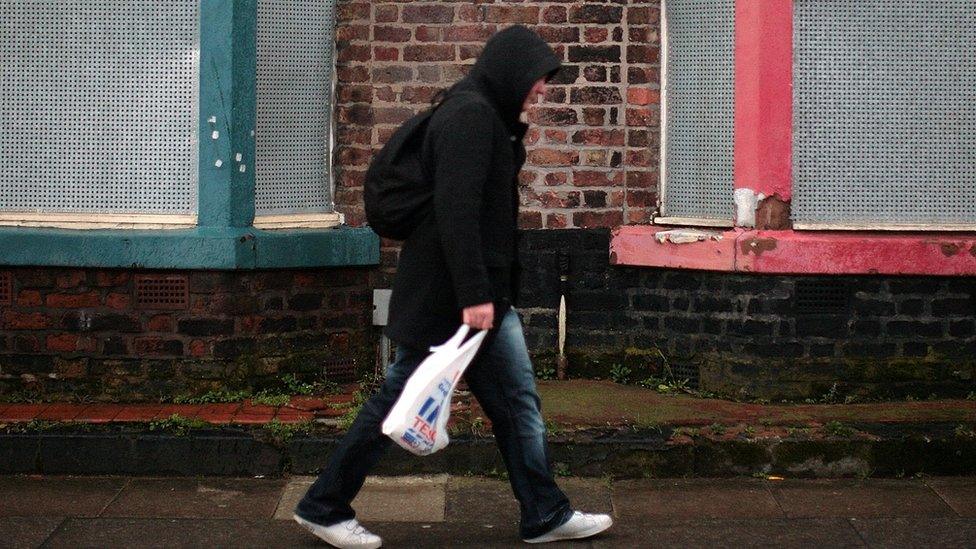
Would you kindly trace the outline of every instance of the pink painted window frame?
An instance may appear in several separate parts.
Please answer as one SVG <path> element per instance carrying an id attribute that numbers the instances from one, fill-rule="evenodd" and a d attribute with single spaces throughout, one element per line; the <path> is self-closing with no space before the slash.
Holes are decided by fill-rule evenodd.
<path id="1" fill-rule="evenodd" d="M 754 230 L 754 210 L 743 215 L 739 208 L 735 227 L 729 230 L 700 227 L 688 231 L 669 226 L 626 226 L 613 231 L 610 254 L 612 264 L 720 271 L 779 274 L 863 274 L 976 276 L 976 232 L 914 232 L 805 230 Z M 793 0 L 736 0 L 734 182 L 737 204 L 773 197 L 788 203 L 792 198 L 792 134 Z"/>

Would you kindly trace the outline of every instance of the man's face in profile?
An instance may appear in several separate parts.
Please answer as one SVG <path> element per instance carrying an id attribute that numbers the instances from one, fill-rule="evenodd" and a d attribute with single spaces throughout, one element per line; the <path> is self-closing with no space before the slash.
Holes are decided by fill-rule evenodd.
<path id="1" fill-rule="evenodd" d="M 528 94 L 523 104 L 522 109 L 523 112 L 527 111 L 530 106 L 535 103 L 540 96 L 544 96 L 546 91 L 546 78 L 541 78 L 535 82 Z"/>

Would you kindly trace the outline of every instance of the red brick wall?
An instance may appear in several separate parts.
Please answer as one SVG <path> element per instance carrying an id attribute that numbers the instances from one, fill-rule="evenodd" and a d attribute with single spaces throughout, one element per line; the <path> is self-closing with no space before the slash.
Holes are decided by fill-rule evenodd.
<path id="1" fill-rule="evenodd" d="M 18 267 L 1 269 L 11 275 L 11 303 L 0 307 L 0 394 L 22 391 L 43 393 L 50 397 L 75 394 L 101 398 L 140 399 L 167 396 L 231 384 L 249 384 L 284 372 L 318 374 L 326 361 L 356 358 L 369 369 L 375 344 L 371 327 L 370 269 L 359 268 L 229 272 L 198 271 L 154 273 L 123 270 Z M 142 273 L 184 276 L 188 292 L 185 306 L 173 311 L 137 304 L 134 278 Z"/>
<path id="2" fill-rule="evenodd" d="M 532 127 L 526 141 L 530 156 L 522 178 L 522 227 L 551 229 L 608 227 L 649 221 L 657 203 L 659 128 L 659 3 L 617 0 L 595 1 L 402 1 L 339 1 L 337 96 L 336 204 L 352 225 L 363 223 L 362 184 L 370 156 L 402 121 L 426 107 L 435 93 L 459 80 L 473 64 L 485 40 L 494 32 L 512 23 L 524 23 L 539 32 L 561 55 L 565 68 L 552 84 L 546 99 L 528 114 Z M 384 249 L 390 256 L 396 252 L 392 246 Z"/>
<path id="3" fill-rule="evenodd" d="M 611 0 L 598 2 L 481 0 L 477 1 L 339 1 L 336 126 L 336 204 L 353 226 L 363 223 L 362 182 L 371 156 L 403 120 L 427 107 L 435 93 L 462 78 L 491 34 L 509 24 L 522 22 L 536 29 L 562 56 L 566 69 L 553 81 L 546 100 L 530 111 L 529 159 L 522 181 L 522 227 L 528 229 L 597 228 L 650 221 L 658 193 L 659 76 L 659 11 L 657 2 Z M 338 269 L 244 273 L 187 272 L 190 302 L 186 310 L 168 312 L 136 308 L 132 301 L 134 272 L 86 269 L 12 268 L 12 305 L 0 308 L 0 391 L 36 390 L 52 396 L 71 392 L 128 399 L 170 395 L 279 372 L 279 366 L 308 351 L 323 356 L 371 354 L 376 333 L 370 327 L 370 287 L 389 287 L 398 249 L 395 242 L 383 242 L 383 269 Z"/>

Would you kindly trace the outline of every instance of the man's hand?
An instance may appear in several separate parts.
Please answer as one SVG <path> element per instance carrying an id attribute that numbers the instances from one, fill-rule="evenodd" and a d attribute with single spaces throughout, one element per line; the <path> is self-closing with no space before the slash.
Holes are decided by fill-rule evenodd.
<path id="1" fill-rule="evenodd" d="M 490 329 L 493 327 L 494 313 L 494 308 L 493 303 L 490 302 L 468 307 L 463 309 L 463 323 L 476 329 Z"/>

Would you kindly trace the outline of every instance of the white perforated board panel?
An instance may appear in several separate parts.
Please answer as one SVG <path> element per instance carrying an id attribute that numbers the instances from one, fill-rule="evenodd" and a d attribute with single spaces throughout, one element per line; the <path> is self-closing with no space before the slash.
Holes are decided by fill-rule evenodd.
<path id="1" fill-rule="evenodd" d="M 666 34 L 666 110 L 664 216 L 731 221 L 733 215 L 734 55 L 734 0 L 667 0 L 665 4 Z"/>
<path id="2" fill-rule="evenodd" d="M 199 73 L 199 0 L 0 0 L 0 212 L 194 214 L 197 208 L 197 136 Z"/>
<path id="3" fill-rule="evenodd" d="M 976 26 L 976 4 L 970 0 L 796 0 L 794 15 L 794 188 L 793 217 L 795 222 L 847 226 L 911 226 L 976 225 Z"/>
<path id="4" fill-rule="evenodd" d="M 334 1 L 312 0 L 258 0 L 258 37 L 256 160 L 256 214 L 263 215 L 332 211 L 332 202 L 330 176 L 330 141 L 335 19 Z"/>

